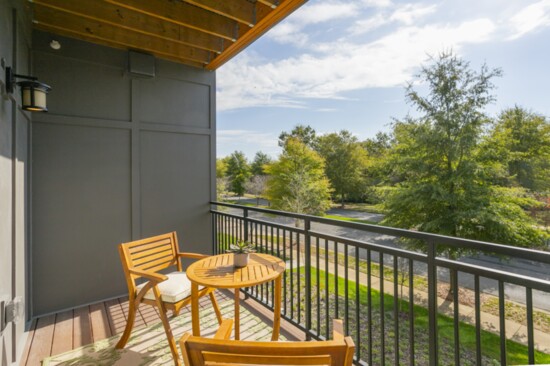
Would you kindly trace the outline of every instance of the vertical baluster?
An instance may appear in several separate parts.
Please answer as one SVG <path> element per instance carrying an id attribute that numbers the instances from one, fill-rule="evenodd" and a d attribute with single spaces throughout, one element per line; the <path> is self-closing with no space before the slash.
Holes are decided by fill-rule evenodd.
<path id="1" fill-rule="evenodd" d="M 474 288 L 475 296 L 475 308 L 476 330 L 476 365 L 480 366 L 482 365 L 481 344 L 481 327 L 480 304 L 480 285 L 479 276 L 475 275 L 474 283 L 475 282 Z"/>
<path id="2" fill-rule="evenodd" d="M 498 280 L 499 298 L 499 307 L 500 329 L 500 353 L 501 365 L 507 365 L 506 348 L 506 335 L 505 322 L 506 318 L 505 309 L 505 297 L 504 284 L 502 280 Z"/>
<path id="3" fill-rule="evenodd" d="M 319 237 L 316 237 L 316 276 L 317 296 L 316 300 L 317 306 L 317 328 L 316 332 L 318 337 L 321 333 L 320 332 L 320 293 L 321 289 L 320 282 L 320 244 L 319 246 L 320 241 Z"/>
<path id="4" fill-rule="evenodd" d="M 360 360 L 361 352 L 361 339 L 360 308 L 360 268 L 359 264 L 360 258 L 360 254 L 359 247 L 355 245 L 355 295 L 356 293 L 355 300 L 355 318 L 356 322 L 355 326 L 356 330 L 356 337 L 355 341 L 356 345 L 356 358 L 358 362 Z"/>
<path id="5" fill-rule="evenodd" d="M 379 269 L 380 291 L 380 309 L 379 307 L 380 315 L 380 325 L 381 329 L 380 333 L 381 351 L 381 355 L 380 364 L 383 366 L 385 365 L 385 322 L 384 285 L 384 255 L 381 251 L 379 254 Z"/>
<path id="6" fill-rule="evenodd" d="M 460 340 L 459 315 L 458 284 L 458 272 L 454 268 L 449 270 L 453 272 L 452 279 L 451 287 L 453 290 L 453 295 L 454 313 L 453 317 L 454 335 L 454 343 L 455 361 L 455 365 L 460 366 Z"/>
<path id="7" fill-rule="evenodd" d="M 270 240 L 271 250 L 270 254 L 273 255 L 274 255 L 274 244 L 275 246 L 274 239 L 274 228 L 275 227 L 271 226 L 270 231 Z M 271 298 L 271 303 L 273 307 L 274 305 L 274 285 L 272 281 L 271 286 L 271 292 L 270 290 Z"/>
<path id="8" fill-rule="evenodd" d="M 413 268 L 414 263 L 412 259 L 409 259 L 409 283 L 408 281 L 409 287 L 409 365 L 414 366 L 415 364 L 415 353 L 414 348 L 415 350 L 414 344 L 415 340 L 414 323 L 414 266 Z"/>
<path id="9" fill-rule="evenodd" d="M 329 336 L 330 336 L 329 325 L 330 322 L 329 317 L 329 252 L 328 241 L 329 240 L 325 239 L 325 321 L 326 339 L 330 339 Z"/>
<path id="10" fill-rule="evenodd" d="M 368 364 L 373 366 L 373 347 L 372 326 L 372 281 L 371 274 L 372 276 L 371 269 L 371 250 L 367 248 L 367 284 L 368 288 L 367 299 L 368 321 Z"/>
<path id="11" fill-rule="evenodd" d="M 293 251 L 294 253 L 293 244 L 293 232 L 291 231 L 289 232 L 290 236 L 290 289 L 290 316 L 294 321 L 294 295 L 295 297 L 294 288 L 294 279 L 293 281 L 294 273 L 294 256 Z"/>
<path id="12" fill-rule="evenodd" d="M 344 268 L 345 272 L 344 279 L 345 283 L 344 288 L 345 295 L 344 312 L 344 316 L 345 322 L 344 321 L 345 328 L 344 326 L 345 334 L 348 335 L 349 333 L 349 289 L 348 282 L 349 284 L 348 271 L 348 264 L 349 259 L 348 248 L 348 244 L 344 244 L 344 248 L 345 252 L 344 257 Z"/>
<path id="13" fill-rule="evenodd" d="M 305 270 L 305 279 L 304 277 L 305 285 L 305 316 L 306 340 L 311 340 L 311 330 L 312 326 L 311 322 L 312 316 L 312 309 L 311 304 L 312 300 L 311 285 L 311 240 L 309 232 L 310 232 L 311 224 L 309 219 L 304 219 L 304 242 L 305 256 L 304 260 Z"/>
<path id="14" fill-rule="evenodd" d="M 286 317 L 287 313 L 287 270 L 285 267 L 285 271 L 283 276 L 284 300 L 284 304 L 283 313 Z M 286 263 L 288 261 L 287 256 L 287 236 L 286 231 L 287 230 L 283 229 L 283 257 Z"/>
<path id="15" fill-rule="evenodd" d="M 300 246 L 300 233 L 298 232 L 296 233 L 297 241 L 297 251 L 296 255 L 297 263 L 296 267 L 297 277 L 297 282 L 296 287 L 297 291 L 297 313 L 298 323 L 301 324 L 301 291 L 302 293 L 301 284 L 300 262 L 301 251 Z"/>
<path id="16" fill-rule="evenodd" d="M 429 365 L 434 366 L 438 365 L 438 340 L 437 317 L 437 266 L 435 262 L 436 254 L 436 244 L 432 242 L 427 242 L 428 248 L 428 256 L 427 260 L 428 272 L 428 311 L 429 315 L 428 319 L 429 323 Z"/>
<path id="17" fill-rule="evenodd" d="M 395 352 L 394 365 L 399 366 L 400 355 L 399 348 L 399 304 L 398 281 L 399 281 L 398 276 L 398 259 L 395 254 L 393 257 L 393 266 L 394 298 L 393 304 L 394 320 L 394 348 Z"/>
<path id="18" fill-rule="evenodd" d="M 335 312 L 335 318 L 339 318 L 339 300 L 338 281 L 339 277 L 338 272 L 339 268 L 339 255 L 338 251 L 339 243 L 336 241 L 334 241 L 334 280 Z"/>
<path id="19" fill-rule="evenodd" d="M 526 288 L 526 301 L 527 323 L 528 345 L 528 356 L 529 364 L 535 364 L 534 340 L 534 335 L 533 312 L 533 302 L 532 289 L 527 287 Z"/>

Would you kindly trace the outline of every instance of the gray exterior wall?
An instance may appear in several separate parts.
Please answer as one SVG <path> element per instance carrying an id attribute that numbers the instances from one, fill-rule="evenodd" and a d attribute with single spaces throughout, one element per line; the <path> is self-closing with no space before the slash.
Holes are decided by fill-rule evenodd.
<path id="1" fill-rule="evenodd" d="M 54 88 L 48 97 L 49 114 L 33 114 L 32 139 L 32 279 L 33 316 L 36 316 L 117 296 L 127 293 L 117 248 L 120 243 L 177 229 L 181 250 L 212 253 L 212 241 L 209 201 L 215 197 L 215 74 L 156 59 L 156 77 L 140 78 L 127 73 L 128 56 L 126 52 L 35 31 L 33 38 L 33 65 L 36 75 Z M 48 46 L 51 39 L 58 39 L 63 47 L 55 52 Z"/>
<path id="2" fill-rule="evenodd" d="M 18 106 L 20 102 L 20 92 L 17 88 L 13 94 L 7 94 L 5 88 L 5 67 L 13 66 L 18 74 L 30 74 L 31 24 L 23 8 L 25 2 L 13 0 L 1 0 L 0 5 L 0 57 L 3 61 L 0 71 L 0 302 L 3 304 L 15 298 L 21 298 L 25 304 L 29 302 L 27 294 L 27 267 L 29 223 L 28 219 L 29 207 L 29 148 L 30 114 L 21 110 Z M 25 343 L 25 318 L 16 323 L 8 323 L 6 327 L 0 330 L 0 365 L 3 366 L 17 363 Z"/>

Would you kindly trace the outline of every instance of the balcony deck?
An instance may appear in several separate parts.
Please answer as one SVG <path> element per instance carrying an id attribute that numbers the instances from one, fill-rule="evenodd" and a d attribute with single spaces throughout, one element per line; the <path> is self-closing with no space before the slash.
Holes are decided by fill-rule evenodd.
<path id="1" fill-rule="evenodd" d="M 34 320 L 31 327 L 24 353 L 20 366 L 39 366 L 44 358 L 66 352 L 122 333 L 124 329 L 128 313 L 128 297 L 123 297 L 97 303 L 42 317 Z M 250 319 L 241 319 L 241 339 L 246 340 L 255 340 L 258 335 L 271 330 L 273 314 L 253 300 L 244 300 L 244 296 L 241 296 L 241 306 L 262 320 L 264 325 L 259 331 L 256 327 L 254 333 L 248 331 Z M 137 316 L 134 331 L 160 322 L 157 308 L 145 305 L 141 305 Z M 303 340 L 303 332 L 299 332 L 295 327 L 282 319 L 281 324 L 281 335 L 289 340 Z M 216 295 L 219 302 L 232 301 L 232 294 L 227 291 L 217 291 Z M 200 303 L 201 307 L 210 307 L 209 299 L 203 298 Z M 183 309 L 182 313 L 189 312 L 189 307 Z M 203 328 L 202 333 L 207 333 L 211 330 Z"/>

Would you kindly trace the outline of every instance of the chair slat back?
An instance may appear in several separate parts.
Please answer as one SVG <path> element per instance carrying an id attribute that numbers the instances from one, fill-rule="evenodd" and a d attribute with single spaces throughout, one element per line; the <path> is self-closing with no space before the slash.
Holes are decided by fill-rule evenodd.
<path id="1" fill-rule="evenodd" d="M 119 250 L 124 269 L 127 277 L 135 287 L 135 280 L 140 276 L 128 274 L 128 269 L 131 268 L 156 272 L 167 268 L 171 266 L 177 266 L 180 271 L 181 264 L 178 259 L 178 246 L 176 232 L 173 232 L 157 236 L 120 244 Z"/>
<path id="2" fill-rule="evenodd" d="M 184 360 L 188 360 L 190 366 L 222 365 L 226 366 L 265 365 L 278 365 L 299 366 L 303 365 L 332 366 L 351 366 L 354 348 L 353 341 L 348 337 L 340 341 L 292 342 L 254 342 L 227 340 L 211 339 L 189 336 L 181 345 L 184 356 Z"/>

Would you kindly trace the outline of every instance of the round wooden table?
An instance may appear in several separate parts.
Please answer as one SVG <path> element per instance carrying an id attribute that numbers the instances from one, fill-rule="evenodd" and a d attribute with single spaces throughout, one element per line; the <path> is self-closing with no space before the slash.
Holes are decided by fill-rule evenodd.
<path id="1" fill-rule="evenodd" d="M 272 340 L 278 340 L 280 328 L 281 306 L 281 281 L 285 268 L 285 262 L 281 259 L 267 254 L 251 253 L 249 257 L 249 262 L 246 267 L 236 268 L 233 264 L 233 254 L 223 254 L 213 256 L 196 261 L 187 268 L 186 273 L 188 278 L 191 282 L 191 306 L 193 335 L 200 336 L 199 308 L 198 303 L 198 290 L 199 286 L 214 288 L 234 289 L 235 296 L 235 339 L 240 339 L 240 301 L 239 297 L 240 289 L 265 283 L 275 280 L 274 299 L 274 315 Z"/>

